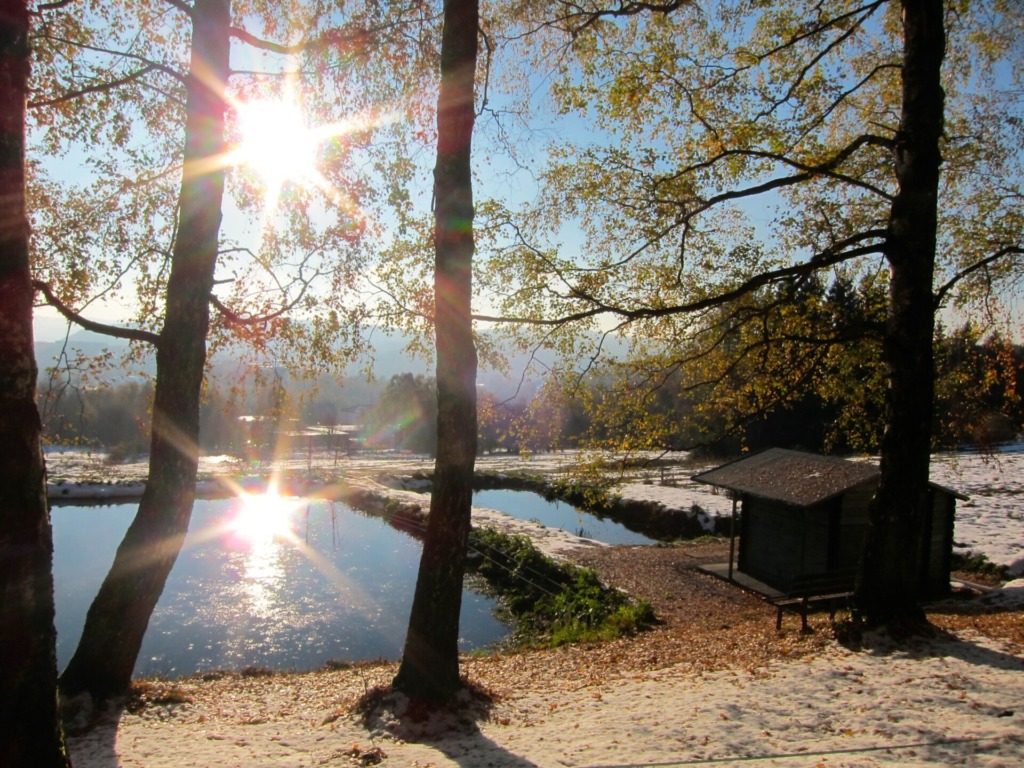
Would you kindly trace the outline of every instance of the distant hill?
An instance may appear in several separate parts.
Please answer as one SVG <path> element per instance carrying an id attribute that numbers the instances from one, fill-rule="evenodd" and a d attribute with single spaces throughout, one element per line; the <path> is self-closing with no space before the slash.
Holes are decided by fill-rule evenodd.
<path id="1" fill-rule="evenodd" d="M 153 354 L 149 354 L 135 366 L 131 372 L 117 367 L 128 349 L 128 343 L 122 340 L 86 331 L 71 334 L 66 340 L 35 342 L 35 352 L 41 381 L 48 378 L 48 369 L 59 364 L 73 364 L 78 358 L 87 359 L 97 359 L 106 354 L 110 355 L 112 367 L 95 375 L 104 381 L 114 383 L 127 376 L 140 374 L 151 375 L 155 372 L 155 358 Z"/>
<path id="2" fill-rule="evenodd" d="M 35 346 L 41 382 L 49 378 L 46 369 L 55 365 L 63 354 L 70 361 L 78 357 L 95 358 L 109 354 L 110 367 L 92 377 L 111 384 L 140 375 L 155 375 L 155 356 L 151 351 L 138 361 L 132 361 L 132 368 L 126 371 L 118 366 L 128 348 L 127 341 L 81 330 L 69 335 L 66 340 L 37 342 Z M 478 377 L 479 384 L 500 398 L 529 399 L 534 393 L 541 378 L 538 369 L 542 370 L 554 362 L 554 353 L 540 352 L 534 360 L 533 372 L 529 371 L 530 357 L 525 354 L 512 354 L 507 374 L 483 368 Z M 404 351 L 409 339 L 404 335 L 375 332 L 371 338 L 374 354 L 372 371 L 378 387 L 370 386 L 370 391 L 386 384 L 393 376 L 404 373 L 434 376 L 433 363 Z M 215 377 L 227 380 L 237 377 L 237 361 L 229 355 L 222 354 L 214 357 L 212 369 Z M 366 386 L 356 385 L 355 379 L 363 379 L 362 361 L 348 365 L 338 378 L 348 380 L 360 390 L 366 390 Z M 623 342 L 615 340 L 605 341 L 605 349 L 611 353 L 622 352 Z"/>

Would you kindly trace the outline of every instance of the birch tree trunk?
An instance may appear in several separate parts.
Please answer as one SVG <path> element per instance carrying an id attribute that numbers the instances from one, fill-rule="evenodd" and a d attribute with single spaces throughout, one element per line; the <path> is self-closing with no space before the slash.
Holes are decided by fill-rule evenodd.
<path id="1" fill-rule="evenodd" d="M 209 303 L 218 251 L 224 181 L 222 161 L 226 105 L 224 91 L 229 73 L 230 0 L 196 0 L 192 9 L 193 36 L 187 93 L 184 166 L 177 232 L 167 290 L 165 319 L 158 346 L 149 479 L 136 516 L 115 555 L 115 560 L 88 613 L 80 644 L 60 680 L 62 692 L 71 695 L 87 692 L 97 701 L 126 694 L 148 623 L 186 536 L 193 505 L 198 461 L 199 410 L 209 324 Z"/>
<path id="2" fill-rule="evenodd" d="M 446 0 L 444 10 L 441 58 L 441 81 L 437 112 L 438 142 L 434 184 L 435 214 L 435 287 L 436 376 L 438 393 L 438 445 L 429 517 L 402 661 L 394 682 L 395 688 L 419 699 L 445 701 L 459 688 L 458 637 L 467 539 L 470 526 L 473 474 L 477 443 L 476 388 L 477 358 L 472 334 L 471 311 L 472 262 L 474 253 L 471 145 L 474 120 L 474 82 L 477 56 L 478 0 Z"/>

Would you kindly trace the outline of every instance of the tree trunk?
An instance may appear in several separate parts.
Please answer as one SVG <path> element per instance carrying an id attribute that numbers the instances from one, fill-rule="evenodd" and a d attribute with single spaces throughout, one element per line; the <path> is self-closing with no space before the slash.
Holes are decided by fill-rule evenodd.
<path id="1" fill-rule="evenodd" d="M 25 0 L 0 0 L 0 445 L 0 591 L 0 666 L 3 676 L 0 697 L 0 766 L 69 767 L 58 709 L 52 566 L 53 546 L 46 496 L 45 469 L 40 442 L 41 424 L 35 401 L 36 368 L 32 327 L 33 292 L 29 266 L 29 230 L 25 192 L 25 118 L 30 61 L 28 8 Z"/>
<path id="2" fill-rule="evenodd" d="M 477 56 L 478 0 L 449 0 L 445 1 L 441 56 L 441 81 L 438 105 L 438 145 L 435 172 L 435 318 L 438 415 L 438 440 L 433 493 L 403 657 L 393 686 L 409 695 L 432 701 L 445 701 L 459 689 L 458 636 L 466 550 L 472 503 L 472 484 L 477 438 L 476 409 L 476 353 L 472 334 L 471 311 L 472 262 L 474 250 L 471 145 L 474 116 L 474 82 Z"/>
<path id="3" fill-rule="evenodd" d="M 218 249 L 224 174 L 219 158 L 224 153 L 225 85 L 229 72 L 230 0 L 197 0 L 193 9 L 192 59 L 187 89 L 184 167 L 177 232 L 166 298 L 166 312 L 158 346 L 149 479 L 136 516 L 117 551 L 113 565 L 89 611 L 80 644 L 61 678 L 61 690 L 70 696 L 86 691 L 97 701 L 126 694 L 147 625 L 184 540 L 192 510 L 198 461 L 199 408 L 205 363 L 210 297 Z"/>
<path id="4" fill-rule="evenodd" d="M 886 426 L 881 449 L 881 479 L 870 510 L 870 525 L 858 591 L 858 604 L 872 624 L 921 617 L 918 601 L 922 593 L 922 537 L 929 508 L 928 487 L 934 393 L 934 300 L 932 290 L 936 247 L 937 203 L 941 158 L 939 145 L 944 125 L 944 94 L 941 84 L 941 67 L 945 52 L 944 9 L 942 0 L 903 0 L 904 44 L 902 114 L 894 152 L 898 191 L 892 205 L 885 251 L 890 265 L 890 293 L 884 352 L 888 373 L 886 400 Z"/>

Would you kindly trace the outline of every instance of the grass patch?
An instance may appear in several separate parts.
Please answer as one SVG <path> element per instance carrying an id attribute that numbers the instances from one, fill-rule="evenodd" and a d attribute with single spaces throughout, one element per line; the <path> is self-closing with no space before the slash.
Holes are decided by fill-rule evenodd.
<path id="1" fill-rule="evenodd" d="M 620 498 L 611 491 L 614 484 L 609 478 L 589 478 L 585 481 L 577 481 L 559 480 L 553 484 L 548 494 L 552 498 L 557 498 L 596 513 L 607 513 L 616 507 Z"/>
<path id="2" fill-rule="evenodd" d="M 653 609 L 647 601 L 631 601 L 623 593 L 603 585 L 595 571 L 554 560 L 540 552 L 527 537 L 502 533 L 491 529 L 473 529 L 470 539 L 471 550 L 478 554 L 469 560 L 470 571 L 484 578 L 501 600 L 503 608 L 516 625 L 515 642 L 520 645 L 549 646 L 609 639 L 634 633 L 650 626 L 655 620 Z"/>
<path id="3" fill-rule="evenodd" d="M 965 553 L 953 552 L 951 563 L 951 570 L 978 575 L 988 580 L 1001 582 L 1009 580 L 1010 576 L 1008 567 L 991 562 L 984 554 L 969 551 Z"/>

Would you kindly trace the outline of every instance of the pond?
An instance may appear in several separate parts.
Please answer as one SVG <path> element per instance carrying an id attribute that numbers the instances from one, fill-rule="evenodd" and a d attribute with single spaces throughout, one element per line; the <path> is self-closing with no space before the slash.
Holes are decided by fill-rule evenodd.
<path id="1" fill-rule="evenodd" d="M 601 518 L 561 501 L 555 500 L 550 501 L 540 494 L 531 491 L 502 489 L 489 489 L 474 491 L 473 505 L 493 509 L 523 520 L 534 520 L 548 527 L 561 529 L 573 534 L 609 544 L 654 544 L 658 541 L 633 531 L 621 524 L 606 518 Z"/>
<path id="2" fill-rule="evenodd" d="M 401 657 L 420 555 L 421 542 L 374 517 L 363 515 L 340 503 L 268 497 L 274 502 L 270 509 L 236 499 L 197 500 L 188 537 L 151 620 L 134 673 L 139 676 L 178 676 L 209 669 L 237 669 L 253 666 L 284 670 L 309 670 L 328 662 Z M 101 506 L 55 506 L 52 511 L 58 667 L 63 669 L 77 645 L 89 606 L 109 568 L 116 549 L 136 511 L 136 503 Z M 464 593 L 459 642 L 462 650 L 481 648 L 506 636 L 510 630 L 494 616 L 495 601 L 467 589 Z"/>

